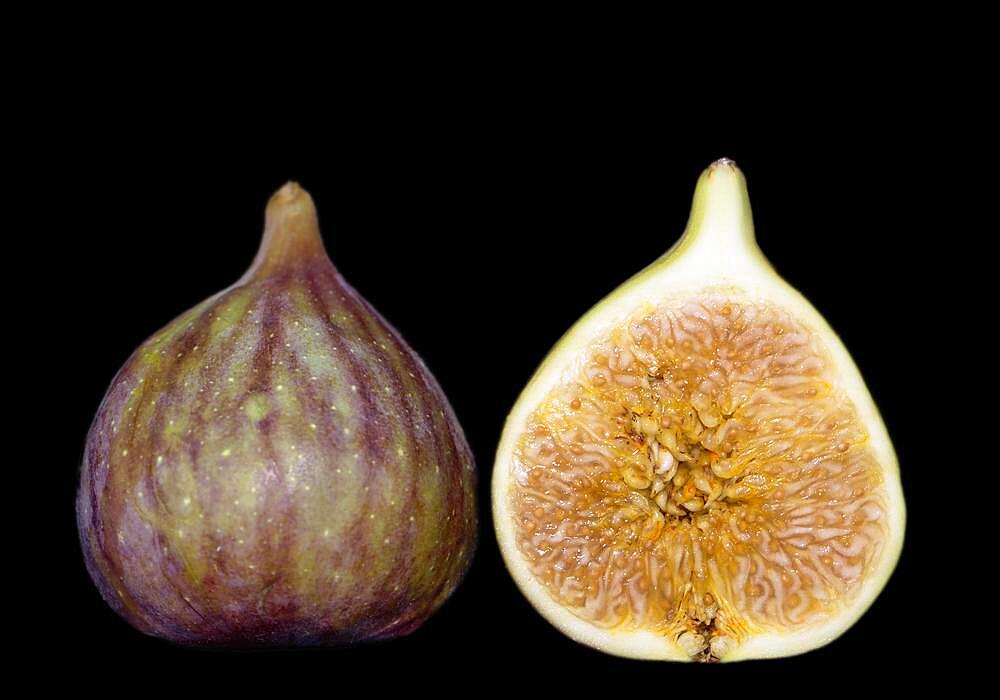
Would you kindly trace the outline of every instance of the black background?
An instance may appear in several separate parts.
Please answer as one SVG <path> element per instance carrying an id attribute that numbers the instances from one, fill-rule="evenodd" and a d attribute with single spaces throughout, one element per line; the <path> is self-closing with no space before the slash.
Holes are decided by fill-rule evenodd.
<path id="1" fill-rule="evenodd" d="M 935 167 L 923 124 L 914 124 L 912 106 L 803 104 L 767 116 L 737 105 L 700 104 L 708 134 L 670 123 L 673 107 L 647 98 L 568 96 L 539 89 L 512 99 L 455 91 L 374 92 L 362 98 L 303 101 L 280 95 L 280 116 L 254 121 L 156 97 L 81 110 L 47 152 L 43 184 L 53 206 L 42 213 L 63 231 L 48 254 L 49 278 L 58 280 L 61 315 L 56 348 L 72 340 L 70 370 L 61 379 L 59 437 L 46 447 L 59 501 L 48 542 L 57 590 L 49 607 L 58 628 L 48 646 L 65 666 L 145 679 L 328 683 L 329 677 L 411 683 L 414 691 L 430 690 L 457 669 L 487 686 L 531 672 L 567 686 L 614 678 L 643 694 L 712 687 L 721 680 L 829 678 L 831 673 L 892 675 L 924 645 L 919 593 L 926 585 L 919 552 L 929 540 L 920 519 L 930 487 L 922 398 L 909 381 L 911 369 L 928 361 L 920 294 L 927 283 L 924 232 L 934 227 L 928 181 Z M 607 656 L 568 640 L 534 611 L 507 576 L 492 530 L 489 488 L 493 454 L 507 412 L 540 361 L 565 330 L 597 301 L 668 248 L 685 227 L 695 180 L 711 160 L 733 157 L 748 178 L 760 246 L 779 272 L 817 306 L 851 351 L 885 419 L 899 456 L 910 515 L 905 549 L 895 574 L 868 613 L 836 642 L 793 659 L 708 667 L 631 661 Z M 73 509 L 83 443 L 90 421 L 112 376 L 139 343 L 178 314 L 241 276 L 257 249 L 267 197 L 289 178 L 299 181 L 316 199 L 326 245 L 336 266 L 422 356 L 445 390 L 474 450 L 479 470 L 480 544 L 470 575 L 446 605 L 416 633 L 401 640 L 346 649 L 239 653 L 192 651 L 141 635 L 117 617 L 98 597 L 80 558 Z"/>

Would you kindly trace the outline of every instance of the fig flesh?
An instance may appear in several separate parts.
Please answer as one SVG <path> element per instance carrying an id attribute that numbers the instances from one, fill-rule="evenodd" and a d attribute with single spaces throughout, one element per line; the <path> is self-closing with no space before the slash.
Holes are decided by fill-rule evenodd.
<path id="1" fill-rule="evenodd" d="M 142 632 L 183 644 L 225 646 L 332 644 L 398 636 L 414 630 L 450 596 L 470 564 L 476 537 L 474 462 L 461 428 L 434 377 L 393 328 L 338 274 L 324 251 L 312 198 L 300 186 L 289 182 L 267 204 L 264 240 L 252 267 L 239 282 L 191 309 L 143 343 L 114 378 L 87 437 L 76 512 L 86 565 L 102 596 L 117 613 Z"/>
<path id="2" fill-rule="evenodd" d="M 855 622 L 883 588 L 898 559 L 903 537 L 905 511 L 895 454 L 880 416 L 847 350 L 815 309 L 775 273 L 756 245 L 744 177 L 731 161 L 714 163 L 699 180 L 686 233 L 670 251 L 599 303 L 559 341 L 528 384 L 508 418 L 497 455 L 492 484 L 494 522 L 506 565 L 522 591 L 541 614 L 572 639 L 612 654 L 643 659 L 721 661 L 794 655 L 828 643 Z"/>

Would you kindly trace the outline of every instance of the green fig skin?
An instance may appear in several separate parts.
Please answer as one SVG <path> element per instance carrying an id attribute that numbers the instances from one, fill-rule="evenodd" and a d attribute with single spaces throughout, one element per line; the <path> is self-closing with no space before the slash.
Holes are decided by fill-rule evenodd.
<path id="1" fill-rule="evenodd" d="M 265 238 L 253 267 L 239 282 L 179 317 L 139 347 L 115 377 L 97 413 L 86 442 L 77 507 L 79 533 L 88 570 L 107 603 L 139 631 L 186 645 L 236 647 L 266 645 L 335 644 L 403 635 L 416 629 L 450 596 L 467 570 L 476 545 L 475 471 L 471 452 L 448 402 L 429 371 L 393 328 L 341 278 L 323 251 L 312 200 L 305 191 L 290 182 L 268 204 Z"/>

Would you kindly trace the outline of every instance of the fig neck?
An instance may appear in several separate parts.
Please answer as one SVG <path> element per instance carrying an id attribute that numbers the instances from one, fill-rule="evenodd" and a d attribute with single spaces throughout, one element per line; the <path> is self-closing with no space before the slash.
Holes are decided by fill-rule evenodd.
<path id="1" fill-rule="evenodd" d="M 288 182 L 271 197 L 265 210 L 265 228 L 261 244 L 255 259 L 241 281 L 261 278 L 318 259 L 325 259 L 329 262 L 320 234 L 316 209 L 312 197 L 297 182 Z"/>
<path id="2" fill-rule="evenodd" d="M 734 162 L 728 159 L 720 159 L 704 171 L 698 181 L 686 230 L 675 250 L 686 262 L 721 273 L 736 272 L 746 268 L 747 264 L 759 262 L 763 257 L 756 242 L 749 198 L 744 176 Z"/>

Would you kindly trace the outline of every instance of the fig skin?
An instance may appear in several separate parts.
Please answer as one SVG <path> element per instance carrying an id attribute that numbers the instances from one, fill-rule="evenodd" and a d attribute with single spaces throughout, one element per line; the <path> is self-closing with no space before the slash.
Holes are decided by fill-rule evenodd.
<path id="1" fill-rule="evenodd" d="M 183 645 L 231 647 L 342 643 L 400 636 L 416 629 L 450 596 L 469 567 L 476 542 L 475 469 L 464 434 L 434 377 L 393 328 L 339 276 L 323 249 L 311 197 L 291 182 L 269 201 L 264 241 L 252 267 L 239 282 L 187 312 L 142 344 L 116 375 L 101 404 L 87 438 L 77 504 L 78 528 L 87 569 L 106 602 L 136 629 Z"/>

